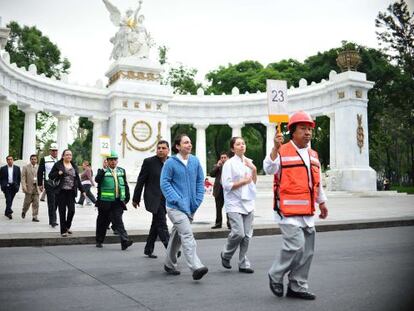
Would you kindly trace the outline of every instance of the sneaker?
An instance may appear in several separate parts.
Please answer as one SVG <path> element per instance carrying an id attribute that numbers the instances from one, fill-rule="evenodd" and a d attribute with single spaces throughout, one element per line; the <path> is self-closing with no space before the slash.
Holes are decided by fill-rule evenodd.
<path id="1" fill-rule="evenodd" d="M 164 269 L 168 274 L 173 275 L 180 275 L 180 271 L 175 269 L 176 268 L 171 268 L 165 265 L 164 264 Z"/>
<path id="2" fill-rule="evenodd" d="M 286 297 L 293 298 L 297 298 L 307 300 L 315 300 L 316 296 L 312 293 L 306 291 L 302 292 L 299 292 L 293 291 L 289 286 L 286 295 Z"/>
<path id="3" fill-rule="evenodd" d="M 220 254 L 222 266 L 227 269 L 231 269 L 233 267 L 230 264 L 230 260 L 226 259 L 223 257 L 223 253 L 221 252 Z"/>
<path id="4" fill-rule="evenodd" d="M 72 235 L 73 232 L 71 230 L 67 230 L 67 234 Z"/>
<path id="5" fill-rule="evenodd" d="M 133 244 L 133 241 L 129 240 L 128 241 L 122 242 L 121 243 L 121 249 L 124 250 L 125 250 Z"/>
<path id="6" fill-rule="evenodd" d="M 69 235 L 66 233 L 61 234 L 62 237 L 67 237 Z"/>
<path id="7" fill-rule="evenodd" d="M 193 278 L 193 280 L 200 280 L 204 275 L 208 273 L 208 268 L 206 267 L 202 267 L 198 269 L 197 269 L 194 271 L 192 276 Z"/>

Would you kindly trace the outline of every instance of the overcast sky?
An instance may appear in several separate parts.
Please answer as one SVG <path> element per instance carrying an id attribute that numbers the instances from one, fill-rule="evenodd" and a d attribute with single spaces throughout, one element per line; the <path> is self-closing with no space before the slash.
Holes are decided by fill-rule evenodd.
<path id="1" fill-rule="evenodd" d="M 152 35 L 157 45 L 165 45 L 169 48 L 168 57 L 169 62 L 179 62 L 199 70 L 198 78 L 202 79 L 207 72 L 220 66 L 245 60 L 257 60 L 264 65 L 288 58 L 293 58 L 302 61 L 307 57 L 328 49 L 340 46 L 342 40 L 352 41 L 371 47 L 378 47 L 375 31 L 375 18 L 379 11 L 385 11 L 391 0 L 348 0 L 344 1 L 320 0 L 144 0 L 141 13 L 145 15 L 145 26 Z M 112 47 L 109 39 L 118 30 L 110 21 L 106 8 L 101 0 L 0 0 L 0 14 L 3 26 L 11 20 L 15 20 L 22 25 L 35 26 L 57 44 L 63 55 L 72 63 L 69 80 L 83 84 L 94 84 L 97 79 L 106 80 L 105 73 L 111 63 L 109 59 Z M 128 7 L 135 9 L 139 0 L 110 0 L 123 14 Z M 157 59 L 157 47 L 152 50 L 152 58 Z M 412 11 L 414 0 L 407 0 Z"/>

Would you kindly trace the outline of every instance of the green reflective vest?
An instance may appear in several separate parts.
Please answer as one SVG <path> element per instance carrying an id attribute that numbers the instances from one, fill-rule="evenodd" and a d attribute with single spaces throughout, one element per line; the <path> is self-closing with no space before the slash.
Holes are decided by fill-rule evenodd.
<path id="1" fill-rule="evenodd" d="M 115 181 L 111 171 L 108 167 L 105 171 L 105 174 L 100 186 L 101 188 L 101 195 L 100 199 L 103 201 L 115 201 L 116 197 Z M 120 200 L 123 201 L 125 200 L 125 177 L 124 170 L 116 167 L 115 172 L 117 174 L 118 184 L 118 191 Z"/>

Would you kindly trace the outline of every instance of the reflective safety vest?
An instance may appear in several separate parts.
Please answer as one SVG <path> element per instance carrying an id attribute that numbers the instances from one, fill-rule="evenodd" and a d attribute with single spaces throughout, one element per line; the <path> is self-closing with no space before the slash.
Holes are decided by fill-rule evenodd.
<path id="1" fill-rule="evenodd" d="M 308 170 L 302 158 L 290 141 L 280 147 L 279 152 L 281 166 L 278 191 L 279 207 L 280 210 L 284 216 L 298 216 L 313 215 L 315 210 L 315 201 L 316 201 L 320 184 L 320 164 L 317 152 L 309 148 L 308 151 L 309 153 L 311 169 L 310 167 L 312 187 L 309 186 L 309 179 Z"/>
<path id="2" fill-rule="evenodd" d="M 100 200 L 105 201 L 115 201 L 116 197 L 115 181 L 111 171 L 108 167 L 105 171 L 105 175 L 100 185 L 101 192 L 100 190 L 101 197 L 100 195 Z M 123 201 L 125 200 L 125 175 L 124 170 L 117 167 L 115 171 L 117 175 L 118 183 L 118 191 L 120 200 Z"/>

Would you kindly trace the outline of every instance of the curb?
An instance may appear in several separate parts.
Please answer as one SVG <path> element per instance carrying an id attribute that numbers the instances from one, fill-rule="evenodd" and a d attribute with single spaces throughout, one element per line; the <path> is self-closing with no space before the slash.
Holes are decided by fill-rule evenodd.
<path id="1" fill-rule="evenodd" d="M 95 244 L 95 232 L 91 231 L 86 231 L 77 233 L 83 235 L 63 238 L 54 233 L 39 233 L 35 234 L 31 233 L 19 234 L 4 234 L 0 235 L 0 247 L 38 247 L 47 246 L 70 245 L 74 245 Z M 353 230 L 407 226 L 414 226 L 414 217 L 401 217 L 399 218 L 392 218 L 365 220 L 335 221 L 321 223 L 317 223 L 315 227 L 317 232 L 325 232 L 349 230 Z M 230 230 L 225 229 L 212 230 L 208 227 L 194 228 L 193 232 L 196 239 L 209 239 L 226 238 Z M 256 225 L 254 228 L 254 236 L 280 235 L 280 230 L 277 225 Z M 129 237 L 135 242 L 145 242 L 148 236 L 147 231 L 139 230 L 134 230 L 129 232 Z M 113 244 L 120 243 L 118 236 L 109 233 L 105 240 L 105 244 Z"/>

